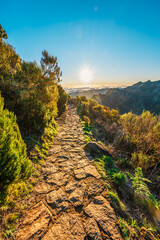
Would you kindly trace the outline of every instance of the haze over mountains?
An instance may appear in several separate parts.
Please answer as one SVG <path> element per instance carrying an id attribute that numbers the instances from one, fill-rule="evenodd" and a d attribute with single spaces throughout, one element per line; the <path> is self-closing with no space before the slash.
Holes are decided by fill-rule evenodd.
<path id="1" fill-rule="evenodd" d="M 88 88 L 71 88 L 65 89 L 68 94 L 72 97 L 81 96 L 85 96 L 89 98 L 92 98 L 94 95 L 99 94 L 104 94 L 108 91 L 109 87 L 99 88 L 92 88 L 86 87 Z"/>
<path id="2" fill-rule="evenodd" d="M 72 90 L 69 94 L 73 97 L 78 96 L 82 96 L 84 95 L 88 97 L 88 98 L 91 97 L 96 100 L 100 104 L 107 106 L 110 108 L 117 109 L 119 110 L 121 114 L 123 114 L 131 111 L 136 114 L 141 114 L 144 110 L 148 110 L 152 113 L 159 114 L 160 112 L 160 80 L 153 82 L 149 80 L 145 82 L 139 82 L 131 86 L 129 86 L 125 88 L 113 88 L 91 89 L 87 90 L 81 89 L 74 91 Z"/>

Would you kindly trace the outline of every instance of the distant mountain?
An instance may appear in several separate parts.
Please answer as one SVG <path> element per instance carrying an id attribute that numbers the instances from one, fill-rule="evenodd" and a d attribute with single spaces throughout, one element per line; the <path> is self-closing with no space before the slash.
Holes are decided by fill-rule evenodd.
<path id="1" fill-rule="evenodd" d="M 93 96 L 93 99 L 97 100 L 99 104 L 105 105 L 109 107 L 110 108 L 118 109 L 122 115 L 123 114 L 132 111 L 132 112 L 137 114 L 141 114 L 144 109 L 156 114 L 160 114 L 160 80 L 152 82 L 149 80 L 145 82 L 139 82 L 131 86 L 122 89 L 116 88 L 111 88 L 104 94 L 97 94 Z"/>
<path id="2" fill-rule="evenodd" d="M 81 96 L 85 96 L 89 98 L 90 98 L 97 94 L 105 94 L 108 90 L 110 88 L 106 87 L 104 88 L 99 88 L 101 89 L 95 88 L 81 88 L 77 89 L 71 88 L 73 89 L 66 89 L 66 92 L 72 97 Z"/>

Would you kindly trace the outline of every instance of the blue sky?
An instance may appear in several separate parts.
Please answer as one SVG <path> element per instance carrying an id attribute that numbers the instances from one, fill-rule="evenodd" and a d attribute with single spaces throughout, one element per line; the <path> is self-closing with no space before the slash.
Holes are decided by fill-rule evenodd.
<path id="1" fill-rule="evenodd" d="M 21 58 L 27 61 L 31 61 L 35 60 L 39 63 L 42 50 L 46 49 L 51 54 L 58 57 L 58 61 L 63 73 L 62 84 L 65 86 L 77 86 L 88 85 L 81 82 L 79 76 L 84 66 L 88 67 L 92 73 L 92 78 L 91 85 L 128 85 L 140 81 L 160 79 L 160 0 L 133 0 L 57 0 L 35 1 L 1 0 L 0 6 L 1 6 L 0 22 L 8 34 L 8 42 L 14 46 Z"/>

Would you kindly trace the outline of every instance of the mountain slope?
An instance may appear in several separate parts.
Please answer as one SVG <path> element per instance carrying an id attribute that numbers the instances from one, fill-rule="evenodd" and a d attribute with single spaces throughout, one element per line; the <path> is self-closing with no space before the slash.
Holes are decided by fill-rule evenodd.
<path id="1" fill-rule="evenodd" d="M 111 108 L 115 108 L 119 110 L 121 114 L 132 111 L 132 112 L 137 114 L 141 114 L 144 109 L 148 110 L 152 113 L 159 114 L 160 112 L 160 80 L 153 82 L 149 81 L 143 82 L 138 82 L 138 83 L 123 89 L 115 88 L 110 89 L 104 94 L 98 94 L 93 96 L 93 99 L 97 100 L 100 104 L 105 105 Z"/>

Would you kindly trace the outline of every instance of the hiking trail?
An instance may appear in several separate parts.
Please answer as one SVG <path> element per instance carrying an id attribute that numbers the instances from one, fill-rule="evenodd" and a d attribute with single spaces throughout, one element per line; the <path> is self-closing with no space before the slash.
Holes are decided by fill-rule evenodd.
<path id="1" fill-rule="evenodd" d="M 100 174 L 95 167 L 93 159 L 88 154 L 87 157 L 82 147 L 85 143 L 85 139 L 81 123 L 75 107 L 69 106 L 67 111 L 59 118 L 60 130 L 52 146 L 49 151 L 48 156 L 44 164 L 41 168 L 41 175 L 40 179 L 35 186 L 30 201 L 30 207 L 26 214 L 23 218 L 19 226 L 19 231 L 16 236 L 16 240 L 36 239 L 51 240 L 49 239 L 60 240 L 71 240 L 96 239 L 94 240 L 110 239 L 115 240 L 122 239 L 118 229 L 117 220 L 114 210 L 111 206 L 108 199 L 105 186 Z"/>

